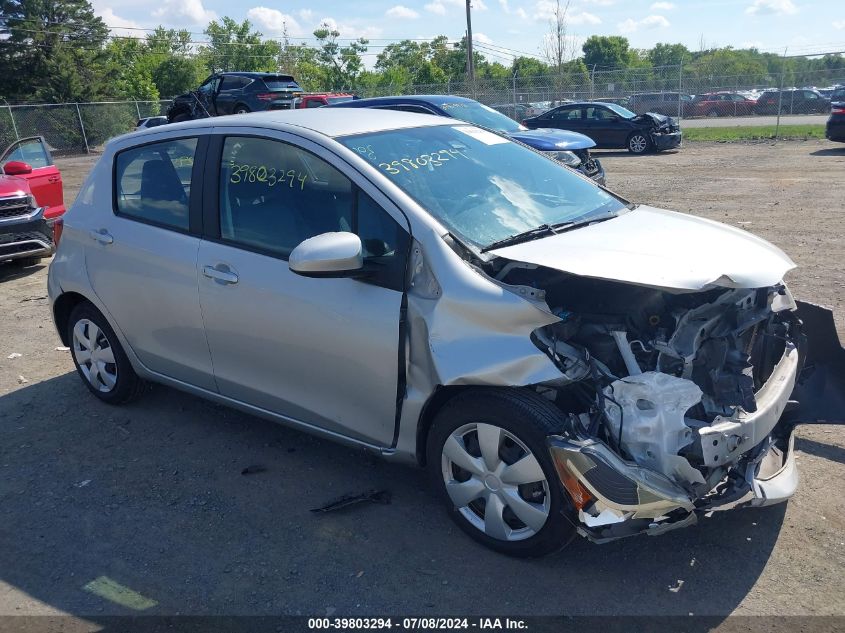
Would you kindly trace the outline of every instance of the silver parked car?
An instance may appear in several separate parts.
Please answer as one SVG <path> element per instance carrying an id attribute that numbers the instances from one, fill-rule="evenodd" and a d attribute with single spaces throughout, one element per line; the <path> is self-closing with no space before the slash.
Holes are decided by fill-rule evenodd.
<path id="1" fill-rule="evenodd" d="M 815 334 L 831 331 L 830 313 L 796 303 L 781 279 L 795 265 L 779 249 L 747 232 L 702 219 L 630 203 L 542 154 L 488 131 L 447 118 L 383 110 L 312 109 L 251 114 L 174 124 L 111 140 L 65 219 L 63 237 L 49 272 L 49 294 L 56 325 L 87 388 L 105 403 L 122 404 L 142 394 L 145 381 L 157 382 L 396 459 L 426 466 L 450 514 L 466 533 L 496 550 L 513 555 L 539 555 L 563 547 L 576 532 L 596 541 L 687 526 L 710 510 L 781 503 L 795 492 L 797 481 L 790 422 L 784 417 L 806 352 L 801 318 L 816 319 Z M 840 398 L 829 379 L 821 388 Z"/>

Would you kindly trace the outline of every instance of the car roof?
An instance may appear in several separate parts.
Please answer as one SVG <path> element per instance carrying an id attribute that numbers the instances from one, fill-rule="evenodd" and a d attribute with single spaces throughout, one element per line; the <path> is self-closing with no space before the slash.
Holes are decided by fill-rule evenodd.
<path id="1" fill-rule="evenodd" d="M 219 76 L 241 76 L 255 79 L 269 77 L 286 77 L 293 81 L 293 76 L 285 73 L 262 72 L 242 71 L 226 71 L 217 73 Z"/>
<path id="2" fill-rule="evenodd" d="M 146 131 L 131 133 L 138 136 L 166 132 L 175 134 L 197 128 L 256 127 L 271 130 L 293 131 L 292 128 L 298 128 L 328 137 L 337 137 L 399 129 L 462 124 L 451 118 L 390 110 L 361 109 L 352 116 L 348 109 L 323 107 L 307 109 L 274 110 L 236 115 L 230 115 L 169 124 L 164 129 L 157 127 Z M 113 140 L 126 138 L 125 134 Z"/>
<path id="3" fill-rule="evenodd" d="M 446 103 L 477 103 L 475 100 L 463 97 L 452 95 L 410 95 L 406 96 L 390 96 L 359 99 L 354 102 L 357 107 L 366 107 L 370 105 L 387 105 L 407 103 L 427 103 L 436 105 Z"/>

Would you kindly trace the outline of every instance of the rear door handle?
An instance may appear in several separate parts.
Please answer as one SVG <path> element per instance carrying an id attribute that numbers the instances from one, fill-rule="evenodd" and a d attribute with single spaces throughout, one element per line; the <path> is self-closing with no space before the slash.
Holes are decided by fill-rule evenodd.
<path id="1" fill-rule="evenodd" d="M 105 229 L 101 229 L 97 230 L 91 230 L 89 233 L 90 238 L 104 245 L 108 244 L 112 244 L 114 240 L 111 234 Z"/>
<path id="2" fill-rule="evenodd" d="M 239 279 L 238 275 L 225 264 L 219 264 L 215 267 L 205 265 L 202 270 L 204 276 L 214 280 L 219 283 L 224 284 L 233 284 L 237 283 Z"/>

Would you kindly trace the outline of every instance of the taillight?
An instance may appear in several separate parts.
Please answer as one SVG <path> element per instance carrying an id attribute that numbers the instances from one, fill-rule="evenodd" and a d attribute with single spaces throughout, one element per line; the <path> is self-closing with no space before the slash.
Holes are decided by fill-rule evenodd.
<path id="1" fill-rule="evenodd" d="M 256 93 L 256 98 L 263 101 L 268 101 L 272 100 L 277 97 L 275 93 L 258 93 L 257 95 Z"/>
<path id="2" fill-rule="evenodd" d="M 58 247 L 63 231 L 63 218 L 56 218 L 53 222 L 52 226 L 53 230 L 53 241 L 55 246 Z"/>
<path id="3" fill-rule="evenodd" d="M 834 114 L 845 114 L 845 106 L 840 106 L 842 107 L 836 107 L 832 108 L 831 113 Z"/>

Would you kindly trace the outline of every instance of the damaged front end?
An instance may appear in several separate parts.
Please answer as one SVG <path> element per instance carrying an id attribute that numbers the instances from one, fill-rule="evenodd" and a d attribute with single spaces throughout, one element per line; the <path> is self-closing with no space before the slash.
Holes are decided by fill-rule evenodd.
<path id="1" fill-rule="evenodd" d="M 684 293 L 580 277 L 548 270 L 515 268 L 508 275 L 510 283 L 535 284 L 539 277 L 546 301 L 560 321 L 535 329 L 531 339 L 561 371 L 560 379 L 537 388 L 568 415 L 563 430 L 547 440 L 560 480 L 576 506 L 580 533 L 598 542 L 639 533 L 656 534 L 694 523 L 699 513 L 742 506 L 762 506 L 786 501 L 797 487 L 792 434 L 798 403 L 792 400 L 806 353 L 806 336 L 797 305 L 783 283 L 763 288 L 720 288 Z M 842 394 L 842 373 L 832 379 L 826 365 L 815 370 L 828 386 L 810 388 Z"/>
<path id="2" fill-rule="evenodd" d="M 657 151 L 679 147 L 682 140 L 682 133 L 676 119 L 656 113 L 649 112 L 638 116 L 633 121 L 636 123 L 647 125 L 653 146 Z"/>

